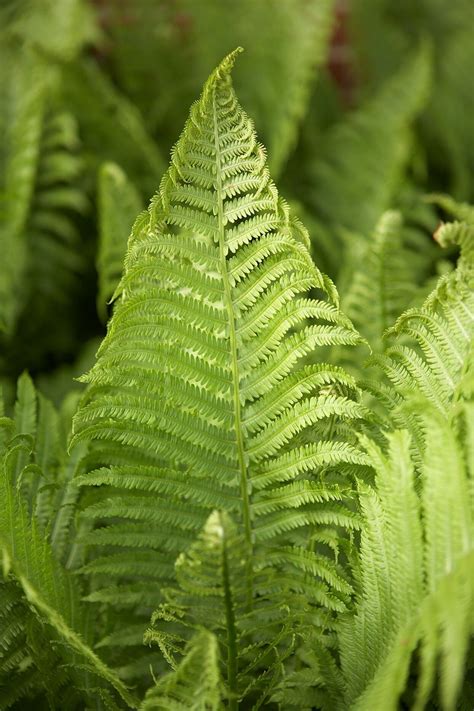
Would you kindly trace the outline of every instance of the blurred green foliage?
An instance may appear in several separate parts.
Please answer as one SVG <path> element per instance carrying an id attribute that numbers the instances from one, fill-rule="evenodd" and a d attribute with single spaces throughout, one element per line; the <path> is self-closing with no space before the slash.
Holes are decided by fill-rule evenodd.
<path id="1" fill-rule="evenodd" d="M 272 174 L 280 180 L 283 191 L 310 228 L 314 257 L 344 292 L 353 256 L 371 233 L 384 209 L 399 209 L 405 227 L 415 239 L 420 268 L 416 278 L 421 281 L 437 271 L 428 234 L 437 223 L 436 209 L 422 205 L 422 194 L 441 190 L 466 201 L 473 197 L 474 140 L 471 68 L 474 60 L 474 7 L 470 1 L 447 3 L 438 0 L 392 3 L 385 0 L 241 0 L 234 2 L 211 0 L 61 0 L 5 0 L 1 7 L 0 70 L 2 89 L 0 103 L 0 234 L 2 253 L 0 272 L 1 378 L 11 381 L 26 367 L 33 373 L 49 372 L 75 359 L 86 342 L 103 332 L 94 306 L 98 303 L 104 318 L 104 297 L 113 294 L 113 285 L 104 286 L 117 267 L 111 269 L 100 243 L 114 199 L 120 203 L 119 193 L 109 196 L 99 175 L 105 162 L 114 164 L 144 206 L 160 184 L 170 150 L 205 77 L 222 57 L 239 44 L 246 50 L 234 77 L 236 90 L 267 150 Z"/>

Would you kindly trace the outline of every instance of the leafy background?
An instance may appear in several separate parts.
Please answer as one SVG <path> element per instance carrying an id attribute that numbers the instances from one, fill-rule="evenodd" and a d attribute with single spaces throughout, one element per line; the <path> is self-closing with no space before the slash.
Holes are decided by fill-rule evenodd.
<path id="1" fill-rule="evenodd" d="M 2 135 L 1 174 L 3 259 L 0 266 L 1 376 L 7 390 L 26 367 L 56 402 L 62 398 L 65 368 L 76 374 L 85 368 L 73 366 L 77 358 L 89 363 L 107 313 L 106 303 L 114 289 L 128 232 L 126 226 L 157 190 L 171 148 L 205 77 L 223 56 L 240 44 L 246 49 L 233 77 L 237 92 L 267 148 L 272 175 L 309 229 L 317 264 L 334 278 L 352 317 L 352 272 L 383 210 L 396 207 L 403 222 L 403 248 L 410 253 L 402 279 L 410 292 L 446 267 L 429 238 L 439 218 L 436 210 L 421 199 L 428 193 L 443 191 L 462 201 L 472 199 L 473 145 L 471 71 L 473 58 L 473 3 L 432 1 L 391 3 L 380 0 L 330 1 L 278 0 L 226 2 L 185 0 L 100 2 L 37 0 L 5 0 L 1 10 Z M 396 290 L 395 314 L 416 295 Z"/>

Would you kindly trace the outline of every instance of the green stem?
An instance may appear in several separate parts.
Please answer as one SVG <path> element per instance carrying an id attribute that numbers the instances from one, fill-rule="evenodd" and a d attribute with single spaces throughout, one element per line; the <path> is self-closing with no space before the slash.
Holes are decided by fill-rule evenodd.
<path id="1" fill-rule="evenodd" d="M 220 151 L 217 121 L 216 98 L 214 93 L 213 102 L 214 124 L 214 134 L 216 157 L 216 188 L 218 200 L 218 219 L 219 249 L 221 272 L 224 284 L 224 296 L 229 326 L 229 336 L 232 364 L 234 415 L 237 450 L 240 473 L 240 482 L 242 506 L 242 513 L 246 546 L 246 571 L 247 605 L 250 610 L 252 606 L 253 595 L 252 584 L 252 551 L 253 551 L 247 466 L 245 460 L 245 451 L 241 417 L 238 363 L 238 353 L 234 307 L 232 297 L 232 288 L 228 277 L 225 247 L 225 234 Z"/>

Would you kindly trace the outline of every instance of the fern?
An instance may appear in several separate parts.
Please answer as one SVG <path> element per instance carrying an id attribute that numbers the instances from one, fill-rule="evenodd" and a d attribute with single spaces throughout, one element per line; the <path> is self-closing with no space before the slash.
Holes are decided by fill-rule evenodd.
<path id="1" fill-rule="evenodd" d="M 245 561 L 241 555 L 243 541 L 236 528 L 227 516 L 216 512 L 211 515 L 198 539 L 185 554 L 181 555 L 176 564 L 177 588 L 165 590 L 165 601 L 153 616 L 153 625 L 145 636 L 145 642 L 159 644 L 166 659 L 177 669 L 186 662 L 187 646 L 193 643 L 192 633 L 197 634 L 203 629 L 213 632 L 224 651 L 224 663 L 221 673 L 216 659 L 213 670 L 214 686 L 221 676 L 226 679 L 229 708 L 237 708 L 237 699 L 248 704 L 252 698 L 255 709 L 269 696 L 272 687 L 280 676 L 282 663 L 293 647 L 292 638 L 297 625 L 297 608 L 290 613 L 285 599 L 278 605 L 275 582 L 265 560 L 256 561 L 258 593 L 253 611 L 248 610 L 245 577 Z M 177 665 L 177 656 L 184 659 Z M 213 656 L 219 657 L 218 647 Z"/>
<path id="2" fill-rule="evenodd" d="M 316 70 L 325 61 L 332 24 L 334 3 L 330 0 L 313 3 L 297 2 L 298 7 L 295 13 L 295 0 L 272 0 L 266 3 L 255 3 L 247 0 L 238 6 L 228 6 L 208 0 L 202 3 L 197 13 L 195 4 L 186 0 L 182 3 L 194 23 L 197 58 L 208 57 L 211 66 L 234 45 L 241 44 L 251 49 L 242 59 L 236 71 L 236 85 L 238 93 L 252 118 L 259 127 L 269 154 L 269 165 L 272 175 L 279 175 L 295 143 L 300 122 L 305 112 Z M 230 25 L 233 29 L 233 38 L 217 32 L 213 38 L 213 47 L 209 42 L 210 38 L 207 29 L 209 21 L 218 26 Z M 253 40 L 252 34 L 258 30 L 258 41 Z M 260 81 L 255 81 L 255 74 L 263 76 Z"/>
<path id="3" fill-rule="evenodd" d="M 412 708 L 471 709 L 474 621 L 474 405 L 474 221 L 469 77 L 473 10 L 471 0 L 408 2 L 272 0 L 145 2 L 3 0 L 0 17 L 0 382 L 6 401 L 0 408 L 0 709 L 152 709 L 330 711 Z M 232 71 L 238 50 L 229 54 L 211 75 L 192 108 L 167 170 L 164 159 L 203 77 L 231 48 L 241 43 L 249 49 Z M 282 200 L 270 174 L 291 200 Z M 253 119 L 270 153 L 257 140 Z M 147 211 L 142 206 L 160 183 Z"/>
<path id="4" fill-rule="evenodd" d="M 472 63 L 473 31 L 474 14 L 472 4 L 467 0 L 461 0 L 452 4 L 431 0 L 426 0 L 419 6 L 403 1 L 395 5 L 385 0 L 355 0 L 351 5 L 351 30 L 357 49 L 354 59 L 365 86 L 378 85 L 393 72 L 413 46 L 419 39 L 429 37 L 436 48 L 434 67 L 434 84 L 435 88 L 418 125 L 417 132 L 418 142 L 423 145 L 429 171 L 429 182 L 436 187 L 449 190 L 458 198 L 472 199 L 472 125 L 469 119 L 472 103 L 472 95 L 469 69 Z"/>
<path id="5" fill-rule="evenodd" d="M 461 246 L 461 253 L 456 270 L 441 277 L 435 290 L 430 294 L 421 308 L 410 309 L 401 315 L 388 335 L 396 336 L 396 341 L 386 349 L 384 356 L 378 361 L 402 398 L 407 393 L 414 391 L 420 392 L 444 414 L 449 414 L 459 399 L 466 370 L 471 356 L 474 325 L 473 279 L 472 256 L 473 227 L 467 223 L 454 223 L 443 224 L 437 231 L 435 237 L 442 246 L 453 244 Z"/>
<path id="6" fill-rule="evenodd" d="M 2 152 L 1 233 L 3 258 L 1 264 L 1 291 L 0 329 L 11 330 L 21 304 L 14 296 L 22 291 L 19 287 L 25 268 L 27 254 L 24 233 L 34 189 L 34 184 L 39 156 L 39 149 L 46 92 L 46 75 L 30 53 L 25 53 L 22 63 L 12 66 L 12 57 L 7 48 L 3 47 L 2 73 L 6 81 L 8 69 L 13 73 L 8 85 L 2 82 L 8 92 L 8 99 L 2 107 L 1 126 L 5 137 Z"/>
<path id="7" fill-rule="evenodd" d="M 355 271 L 347 292 L 342 299 L 344 310 L 353 321 L 375 351 L 383 350 L 383 335 L 396 319 L 418 295 L 417 282 L 416 262 L 407 248 L 402 245 L 402 223 L 400 214 L 395 212 L 386 212 L 380 219 L 374 232 L 372 241 L 363 245 L 356 257 L 354 249 L 351 262 L 363 264 L 365 268 Z"/>
<path id="8" fill-rule="evenodd" d="M 426 234 L 416 225 L 404 224 L 401 213 L 397 211 L 388 211 L 381 216 L 372 235 L 368 236 L 348 232 L 344 234 L 345 250 L 344 263 L 339 275 L 339 288 L 341 295 L 341 307 L 367 341 L 373 354 L 382 354 L 386 346 L 386 332 L 406 309 L 422 303 L 425 297 L 433 288 L 433 278 L 427 278 L 430 268 L 435 261 L 434 256 L 438 256 L 438 250 L 428 242 Z M 357 377 L 367 379 L 367 347 L 360 348 L 349 357 L 337 347 L 331 351 L 331 361 L 340 363 Z"/>
<path id="9" fill-rule="evenodd" d="M 70 348 L 73 335 L 66 316 L 78 294 L 85 263 L 83 246 L 77 223 L 87 213 L 89 204 L 81 184 L 83 170 L 76 122 L 70 114 L 58 112 L 55 102 L 56 69 L 33 53 L 26 52 L 23 61 L 16 67 L 10 66 L 9 91 L 18 98 L 9 104 L 11 113 L 5 112 L 5 159 L 2 172 L 2 216 L 0 228 L 5 257 L 1 265 L 1 283 L 5 290 L 0 309 L 5 334 L 2 357 L 5 370 L 14 362 L 19 371 L 25 362 L 24 343 L 29 342 L 30 355 L 44 362 L 53 349 L 63 353 Z M 45 323 L 53 310 L 59 319 L 49 327 L 49 343 L 42 337 Z"/>
<path id="10" fill-rule="evenodd" d="M 265 556 L 279 572 L 274 583 L 333 609 L 342 608 L 349 589 L 338 565 L 306 547 L 305 527 L 357 527 L 357 519 L 344 502 L 348 471 L 365 461 L 350 438 L 338 437 L 338 425 L 364 417 L 353 381 L 340 369 L 320 364 L 305 364 L 304 357 L 320 346 L 357 343 L 359 339 L 348 320 L 338 311 L 334 285 L 311 263 L 304 228 L 291 217 L 268 175 L 263 148 L 257 143 L 252 125 L 236 101 L 228 76 L 236 54 L 230 55 L 210 77 L 173 152 L 172 164 L 148 212 L 135 222 L 115 311 L 94 368 L 87 376 L 88 390 L 75 420 L 75 442 L 91 442 L 86 474 L 77 483 L 100 488 L 94 503 L 84 510 L 85 518 L 105 524 L 85 535 L 85 542 L 95 550 L 102 547 L 105 554 L 90 560 L 83 572 L 100 576 L 88 600 L 130 607 L 155 607 L 161 602 L 160 588 L 174 577 L 169 558 L 188 547 L 216 508 L 235 519 L 243 538 L 245 601 L 250 608 L 255 600 L 254 556 Z M 312 287 L 322 295 L 317 300 L 299 296 Z M 329 419 L 333 424 L 333 441 L 324 438 Z M 290 544 L 300 529 L 302 538 L 294 550 Z"/>
<path id="11" fill-rule="evenodd" d="M 402 172 L 409 156 L 410 142 L 409 127 L 426 100 L 430 75 L 430 54 L 426 45 L 422 45 L 416 54 L 410 58 L 394 76 L 390 78 L 374 97 L 330 128 L 322 138 L 317 160 L 310 166 L 306 180 L 305 202 L 317 220 L 313 230 L 314 251 L 327 261 L 332 272 L 337 273 L 337 268 L 333 263 L 335 247 L 340 241 L 339 230 L 344 228 L 352 232 L 367 234 L 372 231 L 382 212 L 389 208 L 400 183 Z M 357 175 L 353 172 L 357 164 Z"/>
<path id="12" fill-rule="evenodd" d="M 153 688 L 149 690 L 144 701 L 140 707 L 140 711 L 163 711 L 191 709 L 195 711 L 219 711 L 222 707 L 221 701 L 223 688 L 219 672 L 219 650 L 215 635 L 202 629 L 191 639 L 186 648 L 182 662 L 176 670 L 163 676 Z"/>
<path id="13" fill-rule="evenodd" d="M 9 614 L 9 626 L 2 625 L 4 652 L 0 661 L 0 675 L 3 679 L 1 700 L 1 708 L 8 708 L 20 694 L 33 695 L 49 687 L 55 704 L 58 697 L 69 698 L 68 704 L 75 705 L 81 697 L 91 700 L 105 694 L 112 700 L 114 693 L 132 708 L 138 703 L 113 671 L 108 668 L 91 648 L 88 614 L 80 602 L 80 591 L 76 580 L 58 563 L 65 549 L 65 536 L 71 503 L 71 492 L 66 485 L 58 500 L 57 491 L 59 477 L 48 479 L 54 471 L 53 461 L 58 444 L 54 410 L 44 399 L 39 399 L 40 408 L 37 415 L 38 400 L 31 381 L 24 375 L 20 381 L 14 420 L 2 417 L 1 426 L 0 535 L 4 580 L 0 584 L 0 595 Z M 65 665 L 56 676 L 52 672 L 57 664 Z M 72 687 L 69 692 L 66 685 L 72 682 Z M 52 524 L 48 532 L 47 523 Z"/>
<path id="14" fill-rule="evenodd" d="M 366 447 L 376 472 L 376 489 L 361 491 L 361 502 L 364 519 L 360 555 L 360 593 L 357 600 L 355 616 L 344 623 L 340 636 L 342 667 L 346 682 L 346 702 L 356 709 L 398 708 L 398 700 L 407 682 L 410 659 L 418 644 L 420 672 L 417 692 L 411 707 L 420 710 L 427 703 L 434 684 L 436 659 L 441 656 L 440 697 L 444 709 L 454 709 L 461 685 L 469 638 L 473 634 L 474 588 L 473 512 L 468 470 L 463 451 L 469 440 L 464 444 L 456 422 L 449 426 L 433 407 L 424 405 L 422 410 L 426 433 L 426 448 L 421 471 L 421 503 L 415 490 L 414 465 L 410 456 L 410 440 L 406 431 L 397 431 L 389 436 L 389 452 L 386 456 L 372 443 L 366 440 Z M 472 403 L 464 413 L 472 419 Z"/>

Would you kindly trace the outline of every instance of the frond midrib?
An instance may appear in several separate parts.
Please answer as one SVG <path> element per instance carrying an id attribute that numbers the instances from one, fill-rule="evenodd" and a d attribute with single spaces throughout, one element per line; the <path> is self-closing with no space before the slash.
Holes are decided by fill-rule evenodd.
<path id="1" fill-rule="evenodd" d="M 216 101 L 216 90 L 213 94 L 213 114 L 216 169 L 216 187 L 218 214 L 218 224 L 219 258 L 224 287 L 224 302 L 228 316 L 229 328 L 229 339 L 232 374 L 232 380 L 234 407 L 234 415 L 237 450 L 240 473 L 240 484 L 242 503 L 242 514 L 247 552 L 246 570 L 247 584 L 247 604 L 251 608 L 253 595 L 252 576 L 252 549 L 253 551 L 247 466 L 245 459 L 244 438 L 242 424 L 240 390 L 240 382 L 238 366 L 238 353 L 235 318 L 231 284 L 228 276 L 225 243 L 224 205 L 219 137 Z"/>

